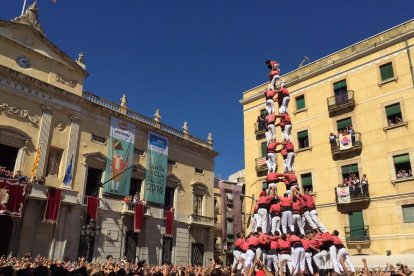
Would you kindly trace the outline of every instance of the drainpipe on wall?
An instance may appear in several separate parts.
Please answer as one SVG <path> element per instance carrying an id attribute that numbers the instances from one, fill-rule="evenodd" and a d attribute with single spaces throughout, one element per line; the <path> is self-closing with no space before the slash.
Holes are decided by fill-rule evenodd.
<path id="1" fill-rule="evenodd" d="M 410 53 L 409 48 L 408 42 L 406 36 L 405 38 L 405 44 L 407 52 L 408 58 L 410 69 L 411 75 L 413 86 L 414 88 L 414 74 L 412 62 Z"/>

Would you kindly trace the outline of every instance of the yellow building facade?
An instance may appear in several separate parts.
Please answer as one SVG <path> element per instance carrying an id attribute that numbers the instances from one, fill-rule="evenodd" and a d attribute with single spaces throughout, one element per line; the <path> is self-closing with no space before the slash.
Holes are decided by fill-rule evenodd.
<path id="1" fill-rule="evenodd" d="M 316 202 L 321 222 L 331 231 L 337 228 L 353 254 L 362 254 L 385 255 L 388 249 L 394 254 L 414 253 L 414 179 L 411 172 L 414 161 L 414 78 L 413 70 L 414 54 L 414 21 L 411 20 L 292 71 L 283 76 L 290 94 L 289 114 L 292 120 L 292 134 L 291 139 L 295 145 L 295 172 L 302 190 L 312 190 L 316 195 Z M 267 171 L 266 167 L 263 163 L 263 147 L 266 143 L 263 130 L 259 129 L 258 117 L 264 108 L 265 101 L 263 93 L 269 84 L 265 83 L 244 92 L 240 101 L 243 106 L 244 129 L 245 169 L 246 195 L 256 197 L 261 190 Z M 362 181 L 364 173 L 368 181 L 368 185 L 363 195 L 351 196 L 349 202 L 338 201 L 336 189 L 343 183 L 343 178 L 354 175 Z M 341 131 L 352 127 L 354 131 L 352 137 Z M 246 211 L 251 213 L 252 205 L 246 200 Z M 282 167 L 282 157 L 278 156 L 279 172 Z M 278 127 L 277 140 L 281 141 L 281 135 Z M 330 137 L 331 133 L 335 135 L 331 146 Z M 342 139 L 346 136 L 351 139 L 347 143 Z"/>
<path id="2" fill-rule="evenodd" d="M 22 255 L 29 252 L 56 259 L 79 257 L 79 239 L 85 208 L 85 196 L 100 196 L 97 225 L 102 228 L 94 244 L 93 257 L 105 257 L 110 254 L 117 260 L 126 256 L 131 259 L 145 259 L 148 263 L 159 264 L 166 262 L 204 264 L 213 258 L 214 214 L 214 159 L 218 153 L 213 150 L 213 142 L 211 134 L 204 140 L 191 136 L 186 122 L 181 131 L 163 124 L 158 110 L 153 119 L 127 108 L 125 96 L 120 105 L 83 90 L 83 83 L 88 74 L 83 55 L 74 61 L 46 38 L 39 23 L 37 6 L 33 3 L 23 15 L 11 21 L 0 20 L 0 165 L 12 171 L 30 175 L 37 151 L 40 147 L 39 164 L 35 172 L 36 178 L 44 178 L 44 184 L 31 184 L 31 192 L 27 198 L 23 218 L 0 216 L 2 231 L 0 235 L 0 255 Z M 148 131 L 154 132 L 169 139 L 168 168 L 165 203 L 165 208 L 150 203 L 146 205 L 142 232 L 138 235 L 134 234 L 134 205 L 126 202 L 122 198 L 105 195 L 99 186 L 106 167 L 111 116 L 136 126 L 134 149 L 134 164 L 130 192 L 132 197 L 138 192 L 143 200 L 147 159 Z M 57 225 L 42 223 L 48 187 L 62 188 L 62 198 Z M 165 238 L 165 209 L 175 208 L 173 239 Z M 69 187 L 63 186 L 63 177 L 73 155 L 73 181 Z"/>

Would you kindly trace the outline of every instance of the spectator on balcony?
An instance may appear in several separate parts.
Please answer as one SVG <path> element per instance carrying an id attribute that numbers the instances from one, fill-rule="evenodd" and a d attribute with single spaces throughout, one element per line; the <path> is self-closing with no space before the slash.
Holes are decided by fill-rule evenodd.
<path id="1" fill-rule="evenodd" d="M 403 178 L 403 171 L 402 170 L 398 170 L 396 175 L 397 179 L 402 178 Z"/>
<path id="2" fill-rule="evenodd" d="M 355 141 L 355 132 L 352 125 L 350 126 L 349 126 L 347 130 L 350 135 L 351 135 L 352 144 L 354 147 Z"/>
<path id="3" fill-rule="evenodd" d="M 362 193 L 363 197 L 367 197 L 368 195 L 368 180 L 365 173 L 364 175 L 363 173 L 363 176 L 361 180 L 361 185 Z"/>
<path id="4" fill-rule="evenodd" d="M 329 136 L 330 146 L 331 146 L 331 150 L 334 150 L 337 146 L 337 136 L 335 135 L 331 132 Z"/>
<path id="5" fill-rule="evenodd" d="M 257 119 L 258 129 L 260 131 L 265 130 L 265 116 L 264 114 L 260 114 Z"/>
<path id="6" fill-rule="evenodd" d="M 403 121 L 401 117 L 397 116 L 396 115 L 395 120 L 396 124 L 403 123 Z"/>
<path id="7" fill-rule="evenodd" d="M 138 203 L 140 199 L 140 195 L 139 192 L 136 192 L 133 198 L 133 203 L 137 204 Z"/>

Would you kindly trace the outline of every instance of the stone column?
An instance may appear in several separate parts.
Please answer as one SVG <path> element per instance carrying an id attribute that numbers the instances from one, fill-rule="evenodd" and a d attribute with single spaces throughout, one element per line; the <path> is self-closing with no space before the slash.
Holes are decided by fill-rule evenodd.
<path id="1" fill-rule="evenodd" d="M 38 166 L 36 173 L 36 176 L 39 178 L 43 177 L 45 172 L 45 166 L 47 150 L 49 142 L 50 133 L 53 111 L 50 107 L 44 106 L 42 106 L 43 112 L 41 122 L 39 139 L 38 144 L 38 148 L 39 146 L 41 147 L 40 158 Z"/>
<path id="2" fill-rule="evenodd" d="M 25 157 L 27 150 L 27 148 L 28 140 L 24 140 L 24 146 L 19 149 L 16 160 L 15 164 L 14 173 L 13 172 L 14 176 L 17 172 L 18 171 L 22 171 Z"/>
<path id="3" fill-rule="evenodd" d="M 71 159 L 73 155 L 72 172 L 72 182 L 67 185 L 67 186 L 63 184 L 63 187 L 67 188 L 71 188 L 72 183 L 73 183 L 73 179 L 75 179 L 75 173 L 76 165 L 75 167 L 78 149 L 79 129 L 79 118 L 73 115 L 71 117 L 71 124 L 69 137 L 68 144 L 66 151 L 66 160 L 64 168 L 64 175 L 66 172 L 66 170 L 71 160 Z"/>

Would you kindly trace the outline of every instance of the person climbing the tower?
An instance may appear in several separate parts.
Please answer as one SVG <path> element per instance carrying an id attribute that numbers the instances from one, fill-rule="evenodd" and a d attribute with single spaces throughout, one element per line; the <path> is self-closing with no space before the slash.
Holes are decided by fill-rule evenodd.
<path id="1" fill-rule="evenodd" d="M 266 101 L 266 110 L 267 114 L 271 114 L 275 112 L 274 105 L 274 98 L 277 94 L 277 91 L 272 89 L 273 88 L 269 87 L 268 88 L 264 93 L 264 94 Z"/>
<path id="2" fill-rule="evenodd" d="M 280 83 L 280 86 L 283 87 L 284 85 L 284 81 L 280 76 L 280 64 L 275 61 L 270 60 L 266 60 L 266 64 L 267 64 L 270 71 L 269 74 L 269 80 L 272 87 L 274 88 L 276 87 L 276 83 L 279 79 Z"/>
<path id="3" fill-rule="evenodd" d="M 280 126 L 282 134 L 282 140 L 290 140 L 291 136 L 292 124 L 291 119 L 288 113 L 283 113 L 279 115 L 275 115 L 275 118 L 279 118 L 281 120 L 274 126 Z"/>
<path id="4" fill-rule="evenodd" d="M 277 87 L 276 90 L 275 90 L 278 96 L 279 112 L 279 114 L 288 113 L 288 107 L 290 100 L 289 92 L 287 88 L 285 87 Z"/>
<path id="5" fill-rule="evenodd" d="M 267 146 L 266 151 L 267 155 L 267 159 L 266 163 L 268 168 L 268 173 L 277 171 L 277 156 L 276 154 L 278 145 L 282 145 L 282 142 L 277 142 L 277 141 L 272 139 L 270 143 Z"/>

